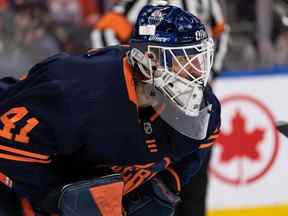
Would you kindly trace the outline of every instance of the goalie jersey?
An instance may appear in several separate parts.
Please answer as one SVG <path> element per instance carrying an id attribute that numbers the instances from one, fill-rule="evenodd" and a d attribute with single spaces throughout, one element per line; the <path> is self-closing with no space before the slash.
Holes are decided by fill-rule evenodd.
<path id="1" fill-rule="evenodd" d="M 34 203 L 40 202 L 54 189 L 78 180 L 80 176 L 84 176 L 86 171 L 93 169 L 98 166 L 106 166 L 113 167 L 115 171 L 120 167 L 151 164 L 161 164 L 153 167 L 153 171 L 160 171 L 175 162 L 179 168 L 184 170 L 190 154 L 198 153 L 199 157 L 194 157 L 194 172 L 201 163 L 204 147 L 209 147 L 209 138 L 220 126 L 220 104 L 210 89 L 207 90 L 207 100 L 212 104 L 213 110 L 209 124 L 207 136 L 204 140 L 193 140 L 177 132 L 170 127 L 149 108 L 142 109 L 137 106 L 137 100 L 132 73 L 126 57 L 127 48 L 118 46 L 93 51 L 77 56 L 71 56 L 67 54 L 58 54 L 34 66 L 29 72 L 25 79 L 17 82 L 4 91 L 0 92 L 0 180 L 18 194 L 27 198 Z M 151 130 L 147 133 L 147 124 Z M 186 158 L 183 164 L 181 158 Z"/>

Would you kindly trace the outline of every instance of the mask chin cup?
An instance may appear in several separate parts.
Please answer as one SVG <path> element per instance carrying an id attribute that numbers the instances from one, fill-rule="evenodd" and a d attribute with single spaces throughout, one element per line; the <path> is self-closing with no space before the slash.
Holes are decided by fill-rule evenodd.
<path id="1" fill-rule="evenodd" d="M 158 85 L 158 87 L 168 99 L 174 103 L 176 107 L 189 116 L 198 116 L 199 114 L 200 109 L 203 96 L 203 88 L 200 86 L 196 85 L 192 86 L 188 86 L 184 83 L 178 80 L 177 80 L 172 83 L 168 84 L 165 85 L 163 80 L 160 79 L 154 82 Z"/>
<path id="2" fill-rule="evenodd" d="M 201 104 L 203 96 L 203 92 L 202 88 L 198 87 L 194 87 L 193 91 L 191 93 L 191 97 L 189 102 L 188 103 L 187 107 L 185 108 L 184 109 L 185 114 L 190 116 L 194 116 L 194 117 L 199 115 Z"/>
<path id="3" fill-rule="evenodd" d="M 160 113 L 161 119 L 177 131 L 182 134 L 190 138 L 198 140 L 202 140 L 206 137 L 209 123 L 209 121 L 211 114 L 212 106 L 213 105 L 209 104 L 205 107 L 201 107 L 197 112 L 197 116 L 193 116 L 191 111 L 183 111 L 178 105 L 172 104 L 168 98 L 165 98 L 163 102 L 164 102 L 164 106 L 153 106 L 156 112 Z"/>

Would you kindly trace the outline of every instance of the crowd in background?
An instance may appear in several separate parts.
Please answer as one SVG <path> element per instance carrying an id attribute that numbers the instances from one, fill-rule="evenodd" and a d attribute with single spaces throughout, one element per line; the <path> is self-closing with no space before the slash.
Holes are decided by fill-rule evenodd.
<path id="1" fill-rule="evenodd" d="M 40 60 L 52 54 L 63 51 L 75 54 L 85 51 L 91 48 L 91 40 L 90 34 L 100 17 L 114 5 L 118 0 L 0 0 L 0 76 L 11 75 L 21 75 L 27 71 L 31 66 Z M 230 39 L 227 56 L 224 69 L 229 70 L 241 70 L 254 69 L 260 67 L 268 67 L 275 65 L 288 64 L 288 0 L 221 0 L 226 16 L 227 22 L 230 27 Z"/>
<path id="2" fill-rule="evenodd" d="M 231 35 L 229 45 L 229 53 L 226 58 L 226 68 L 230 70 L 253 70 L 257 68 L 270 67 L 274 65 L 282 65 L 288 64 L 288 0 L 234 0 L 230 1 L 224 0 L 225 5 L 227 22 L 228 22 L 231 28 Z"/>

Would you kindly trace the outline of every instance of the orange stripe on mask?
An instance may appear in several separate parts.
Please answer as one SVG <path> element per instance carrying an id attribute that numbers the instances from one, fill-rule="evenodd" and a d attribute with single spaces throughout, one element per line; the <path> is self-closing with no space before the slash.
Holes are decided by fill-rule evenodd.
<path id="1" fill-rule="evenodd" d="M 14 148 L 1 145 L 0 146 L 0 150 L 6 151 L 9 152 L 16 154 L 19 154 L 20 155 L 29 157 L 42 160 L 46 160 L 50 158 L 49 157 L 48 155 L 44 155 L 30 152 L 23 150 L 16 149 Z"/>

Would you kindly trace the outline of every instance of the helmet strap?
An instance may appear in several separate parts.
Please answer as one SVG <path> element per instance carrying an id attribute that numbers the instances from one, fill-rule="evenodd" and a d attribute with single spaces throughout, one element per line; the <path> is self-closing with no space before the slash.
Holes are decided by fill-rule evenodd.
<path id="1" fill-rule="evenodd" d="M 151 77 L 149 77 L 150 73 L 150 69 L 149 58 L 140 50 L 136 48 L 133 48 L 128 54 L 130 64 L 134 67 L 137 65 L 139 69 L 144 76 L 149 79 L 153 78 Z"/>

